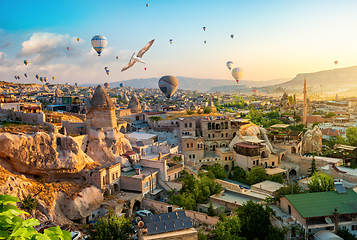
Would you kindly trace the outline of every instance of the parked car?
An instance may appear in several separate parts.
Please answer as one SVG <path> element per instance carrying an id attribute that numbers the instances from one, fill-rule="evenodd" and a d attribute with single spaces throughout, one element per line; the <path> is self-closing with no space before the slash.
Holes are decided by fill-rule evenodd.
<path id="1" fill-rule="evenodd" d="M 78 231 L 73 231 L 75 232 L 71 232 L 71 240 L 77 240 L 81 239 L 81 233 Z"/>
<path id="2" fill-rule="evenodd" d="M 153 214 L 148 210 L 140 210 L 136 212 L 137 215 L 141 217 L 146 216 L 152 216 Z"/>

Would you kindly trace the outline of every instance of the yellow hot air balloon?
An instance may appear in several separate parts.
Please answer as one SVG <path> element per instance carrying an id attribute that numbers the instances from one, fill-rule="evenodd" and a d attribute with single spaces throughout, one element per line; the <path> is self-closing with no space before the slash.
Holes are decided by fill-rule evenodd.
<path id="1" fill-rule="evenodd" d="M 55 80 L 55 77 L 53 75 L 52 79 Z"/>
<path id="2" fill-rule="evenodd" d="M 80 38 L 77 38 L 77 41 L 80 41 Z"/>
<path id="3" fill-rule="evenodd" d="M 28 65 L 28 61 L 26 60 L 24 60 L 24 64 L 27 66 Z"/>

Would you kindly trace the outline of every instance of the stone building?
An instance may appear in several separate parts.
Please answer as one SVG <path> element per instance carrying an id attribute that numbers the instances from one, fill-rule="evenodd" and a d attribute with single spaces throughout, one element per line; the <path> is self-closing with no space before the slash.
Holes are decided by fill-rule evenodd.
<path id="1" fill-rule="evenodd" d="M 290 112 L 290 106 L 288 94 L 285 91 L 281 100 L 280 99 L 279 108 L 279 112 L 281 113 Z"/>
<path id="2" fill-rule="evenodd" d="M 117 127 L 117 122 L 115 112 L 115 105 L 109 97 L 106 92 L 99 84 L 96 89 L 92 99 L 87 103 L 87 107 L 86 122 L 87 128 L 93 127 L 96 128 L 113 128 Z"/>
<path id="3" fill-rule="evenodd" d="M 181 118 L 179 124 L 181 135 L 182 136 L 189 136 L 196 137 L 196 119 L 192 117 L 187 117 L 185 118 Z"/>
<path id="4" fill-rule="evenodd" d="M 185 159 L 191 160 L 191 159 L 195 160 L 196 159 L 200 159 L 204 158 L 204 141 L 202 137 L 184 136 L 182 138 L 182 151 L 183 151 L 185 155 Z"/>
<path id="5" fill-rule="evenodd" d="M 134 113 L 140 113 L 142 112 L 141 105 L 137 96 L 135 92 L 133 92 L 132 96 L 129 102 L 127 109 L 131 109 L 131 112 Z"/>

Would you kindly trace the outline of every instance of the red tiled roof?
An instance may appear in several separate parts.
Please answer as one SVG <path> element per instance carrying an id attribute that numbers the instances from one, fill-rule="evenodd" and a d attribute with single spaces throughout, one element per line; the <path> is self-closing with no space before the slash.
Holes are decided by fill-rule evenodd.
<path id="1" fill-rule="evenodd" d="M 306 118 L 307 123 L 322 122 L 329 121 L 329 120 L 320 116 L 316 115 L 307 115 Z"/>
<path id="2" fill-rule="evenodd" d="M 343 135 L 343 131 L 342 133 L 341 131 L 330 128 L 325 128 L 327 129 L 323 129 L 322 132 L 323 135 L 327 135 L 333 137 L 340 136 L 338 135 Z"/>
<path id="3" fill-rule="evenodd" d="M 253 148 L 251 149 L 256 148 L 260 148 L 260 146 L 248 144 L 241 142 L 239 143 L 237 143 L 234 145 L 243 147 L 248 148 Z"/>
<path id="4" fill-rule="evenodd" d="M 122 154 L 122 156 L 128 157 L 132 155 L 135 155 L 137 153 L 131 150 L 128 151 Z"/>

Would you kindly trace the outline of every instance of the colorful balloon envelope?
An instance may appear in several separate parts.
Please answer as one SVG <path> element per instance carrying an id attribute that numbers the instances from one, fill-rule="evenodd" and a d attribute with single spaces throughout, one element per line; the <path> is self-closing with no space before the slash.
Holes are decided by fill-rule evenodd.
<path id="1" fill-rule="evenodd" d="M 77 38 L 77 41 L 80 41 L 80 38 Z"/>
<path id="2" fill-rule="evenodd" d="M 69 46 L 68 48 L 67 46 L 67 50 L 70 50 Z"/>
<path id="3" fill-rule="evenodd" d="M 124 84 L 122 83 L 119 84 L 120 87 L 124 87 Z"/>
<path id="4" fill-rule="evenodd" d="M 27 79 L 28 75 L 26 72 L 24 75 Z"/>
<path id="5" fill-rule="evenodd" d="M 109 83 L 107 82 L 104 83 L 105 88 L 108 88 L 109 87 Z"/>
<path id="6" fill-rule="evenodd" d="M 144 70 L 146 71 L 147 69 L 145 66 Z"/>
<path id="7" fill-rule="evenodd" d="M 117 55 L 116 57 L 117 61 L 119 57 Z"/>
<path id="8" fill-rule="evenodd" d="M 40 78 L 40 75 L 37 75 L 35 76 L 37 80 L 38 79 Z"/>
<path id="9" fill-rule="evenodd" d="M 107 75 L 110 75 L 110 70 L 106 70 Z"/>
<path id="10" fill-rule="evenodd" d="M 28 65 L 28 61 L 26 60 L 24 60 L 24 64 L 27 66 Z"/>
<path id="11" fill-rule="evenodd" d="M 93 37 L 91 41 L 92 46 L 94 49 L 98 54 L 98 56 L 101 56 L 101 54 L 104 50 L 107 45 L 107 38 L 101 35 L 97 35 Z"/>
<path id="12" fill-rule="evenodd" d="M 233 67 L 234 65 L 235 64 L 231 61 L 228 61 L 226 64 L 226 65 L 230 71 Z"/>
<path id="13" fill-rule="evenodd" d="M 20 79 L 20 76 L 17 76 L 17 79 Z"/>
<path id="14" fill-rule="evenodd" d="M 17 79 L 17 76 L 14 76 L 15 79 Z"/>
<path id="15" fill-rule="evenodd" d="M 40 77 L 40 81 L 43 82 L 43 77 Z"/>
<path id="16" fill-rule="evenodd" d="M 240 68 L 236 67 L 238 68 L 234 68 L 232 71 L 232 75 L 237 82 L 238 84 L 239 82 L 239 80 L 243 77 L 244 73 L 244 71 Z"/>
<path id="17" fill-rule="evenodd" d="M 178 82 L 177 78 L 173 76 L 168 75 L 160 78 L 158 84 L 160 89 L 164 94 L 167 98 L 171 98 L 172 96 L 175 92 L 177 88 L 179 83 Z"/>
<path id="18" fill-rule="evenodd" d="M 335 65 L 339 64 L 338 63 L 338 61 L 334 61 Z"/>
<path id="19" fill-rule="evenodd" d="M 53 75 L 52 79 L 55 80 L 55 77 Z"/>
<path id="20" fill-rule="evenodd" d="M 105 71 L 109 68 L 105 67 L 105 69 L 104 67 Z"/>
<path id="21" fill-rule="evenodd" d="M 206 27 L 203 27 L 204 32 L 206 29 Z"/>
<path id="22" fill-rule="evenodd" d="M 170 39 L 169 41 L 171 45 L 173 41 L 173 40 L 174 39 Z"/>
<path id="23" fill-rule="evenodd" d="M 232 33 L 230 36 L 233 40 L 234 36 Z"/>
<path id="24" fill-rule="evenodd" d="M 150 4 L 146 4 L 146 7 L 150 6 L 148 5 Z"/>
<path id="25" fill-rule="evenodd" d="M 206 40 L 204 42 L 206 45 Z"/>

